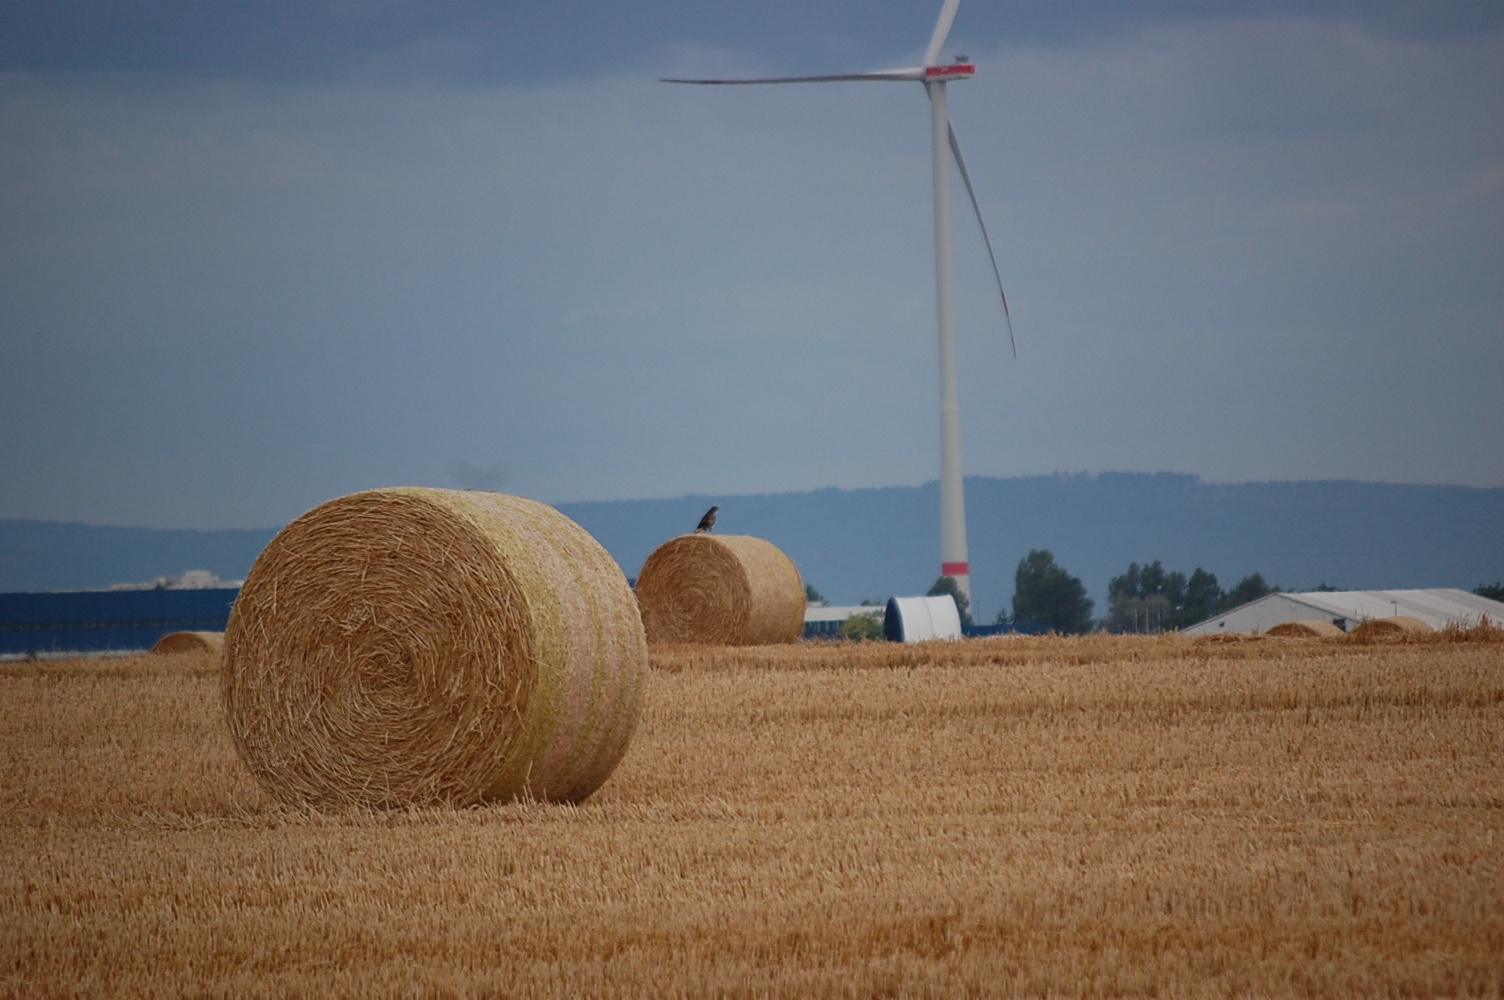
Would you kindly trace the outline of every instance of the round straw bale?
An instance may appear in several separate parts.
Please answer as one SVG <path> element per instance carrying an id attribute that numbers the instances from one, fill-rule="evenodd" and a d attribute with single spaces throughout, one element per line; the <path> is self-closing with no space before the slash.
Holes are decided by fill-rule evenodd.
<path id="1" fill-rule="evenodd" d="M 1428 623 L 1415 617 L 1402 615 L 1363 620 L 1347 634 L 1360 641 L 1395 638 L 1434 632 Z"/>
<path id="2" fill-rule="evenodd" d="M 194 652 L 207 652 L 217 655 L 222 652 L 224 643 L 224 633 L 208 631 L 175 631 L 164 634 L 150 649 L 151 654 L 172 654 Z"/>
<path id="3" fill-rule="evenodd" d="M 1284 622 L 1271 627 L 1264 633 L 1269 636 L 1305 638 L 1339 636 L 1344 634 L 1341 628 L 1327 620 L 1320 619 L 1300 620 Z"/>
<path id="4" fill-rule="evenodd" d="M 793 561 L 772 543 L 752 536 L 697 533 L 673 538 L 650 553 L 636 581 L 636 595 L 650 644 L 749 645 L 795 642 L 803 633 L 806 600 L 803 581 Z"/>
<path id="5" fill-rule="evenodd" d="M 283 528 L 256 560 L 235 602 L 226 634 L 222 692 L 231 734 L 241 757 L 265 788 L 285 802 L 317 807 L 461 805 L 523 797 L 577 803 L 603 784 L 623 756 L 639 719 L 648 652 L 634 598 L 619 567 L 593 537 L 562 514 L 538 502 L 499 494 L 406 487 L 357 493 L 322 504 Z"/>

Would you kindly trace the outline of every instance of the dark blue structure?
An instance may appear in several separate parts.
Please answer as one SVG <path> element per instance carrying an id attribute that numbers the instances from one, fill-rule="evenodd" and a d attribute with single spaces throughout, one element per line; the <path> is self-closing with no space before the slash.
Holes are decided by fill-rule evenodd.
<path id="1" fill-rule="evenodd" d="M 175 631 L 224 631 L 239 588 L 163 589 L 0 594 L 0 654 L 15 654 L 149 649 L 164 634 Z"/>

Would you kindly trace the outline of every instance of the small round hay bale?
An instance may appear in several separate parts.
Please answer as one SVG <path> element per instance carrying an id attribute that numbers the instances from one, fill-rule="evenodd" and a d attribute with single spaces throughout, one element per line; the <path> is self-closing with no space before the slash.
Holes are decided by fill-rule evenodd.
<path id="1" fill-rule="evenodd" d="M 1369 641 L 1377 639 L 1389 639 L 1431 633 L 1435 630 L 1427 623 L 1415 617 L 1402 615 L 1382 618 L 1368 619 L 1361 622 L 1347 634 L 1360 641 Z"/>
<path id="2" fill-rule="evenodd" d="M 795 642 L 803 633 L 806 599 L 803 581 L 793 561 L 772 543 L 752 536 L 697 533 L 673 538 L 650 553 L 636 581 L 636 594 L 649 644 L 751 645 Z"/>
<path id="3" fill-rule="evenodd" d="M 1282 622 L 1268 629 L 1264 634 L 1268 636 L 1281 637 L 1310 638 L 1340 636 L 1344 634 L 1341 628 L 1330 621 L 1321 619 Z"/>
<path id="4" fill-rule="evenodd" d="M 175 631 L 164 634 L 150 649 L 150 653 L 162 655 L 195 652 L 203 652 L 218 655 L 223 651 L 225 633 L 208 631 Z"/>
<path id="5" fill-rule="evenodd" d="M 538 502 L 498 494 L 408 487 L 356 493 L 318 506 L 283 529 L 257 558 L 235 602 L 226 634 L 222 692 L 231 734 L 241 757 L 264 787 L 285 802 L 316 807 L 462 805 L 527 797 L 552 801 L 580 802 L 606 780 L 624 754 L 639 717 L 648 661 L 645 639 L 633 596 L 619 567 L 593 537 L 562 514 Z"/>

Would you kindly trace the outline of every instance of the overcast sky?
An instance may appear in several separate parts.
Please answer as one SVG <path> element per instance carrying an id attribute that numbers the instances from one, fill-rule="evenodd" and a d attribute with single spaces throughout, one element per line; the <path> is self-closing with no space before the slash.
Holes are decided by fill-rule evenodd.
<path id="1" fill-rule="evenodd" d="M 321 501 L 366 487 L 405 484 L 502 488 L 550 502 L 916 484 L 938 476 L 938 401 L 927 104 L 918 84 L 674 88 L 658 76 L 845 72 L 917 63 L 928 40 L 940 0 L 778 0 L 756 4 L 599 0 L 518 5 L 479 0 L 117 3 L 9 0 L 0 11 L 0 516 L 178 528 L 277 527 Z M 1008 476 L 1068 471 L 1181 471 L 1215 481 L 1337 478 L 1504 487 L 1504 4 L 1425 2 L 963 2 L 946 50 L 971 56 L 978 75 L 950 87 L 950 109 L 998 254 L 1019 345 L 1012 358 L 981 241 L 957 186 L 956 243 L 963 444 L 967 474 Z"/>

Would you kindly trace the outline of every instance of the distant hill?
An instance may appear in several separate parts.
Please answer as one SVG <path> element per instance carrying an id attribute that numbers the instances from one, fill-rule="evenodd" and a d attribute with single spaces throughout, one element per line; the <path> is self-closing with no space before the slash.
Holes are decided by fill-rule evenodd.
<path id="1" fill-rule="evenodd" d="M 1216 574 L 1225 589 L 1255 570 L 1285 589 L 1309 589 L 1323 583 L 1346 589 L 1388 589 L 1448 586 L 1466 589 L 1504 577 L 1504 489 L 1328 481 L 1209 484 L 1183 474 L 1106 473 L 1009 478 L 970 477 L 966 483 L 974 598 L 978 620 L 988 620 L 1011 601 L 1015 566 L 1030 548 L 1049 548 L 1067 570 L 1081 578 L 1104 615 L 1107 582 L 1133 562 L 1162 561 L 1167 569 L 1189 572 L 1198 566 Z M 593 533 L 633 578 L 652 549 L 671 536 L 691 530 L 711 503 L 721 506 L 716 531 L 767 537 L 795 559 L 808 582 L 837 604 L 924 592 L 938 575 L 938 485 L 923 486 L 560 504 L 558 508 Z M 0 591 L 88 588 L 205 568 L 225 579 L 241 579 L 275 530 L 165 531 L 14 520 L 0 522 Z"/>
<path id="2" fill-rule="evenodd" d="M 1189 573 L 1198 565 L 1216 574 L 1225 589 L 1255 570 L 1285 589 L 1308 589 L 1322 583 L 1347 589 L 1452 586 L 1466 589 L 1504 577 L 1504 489 L 1327 481 L 1208 484 L 1184 474 L 1107 473 L 1010 478 L 968 477 L 966 485 L 973 594 L 978 620 L 988 620 L 1011 601 L 1016 563 L 1032 548 L 1050 548 L 1059 563 L 1084 582 L 1100 616 L 1106 613 L 1106 583 L 1131 563 L 1160 559 L 1168 569 Z M 691 528 L 710 503 L 721 505 L 716 531 L 759 535 L 775 542 L 796 560 L 805 578 L 836 604 L 926 591 L 938 574 L 938 484 L 920 486 L 749 496 L 698 496 L 675 499 L 561 505 L 560 509 L 594 533 L 632 576 L 660 540 Z"/>

